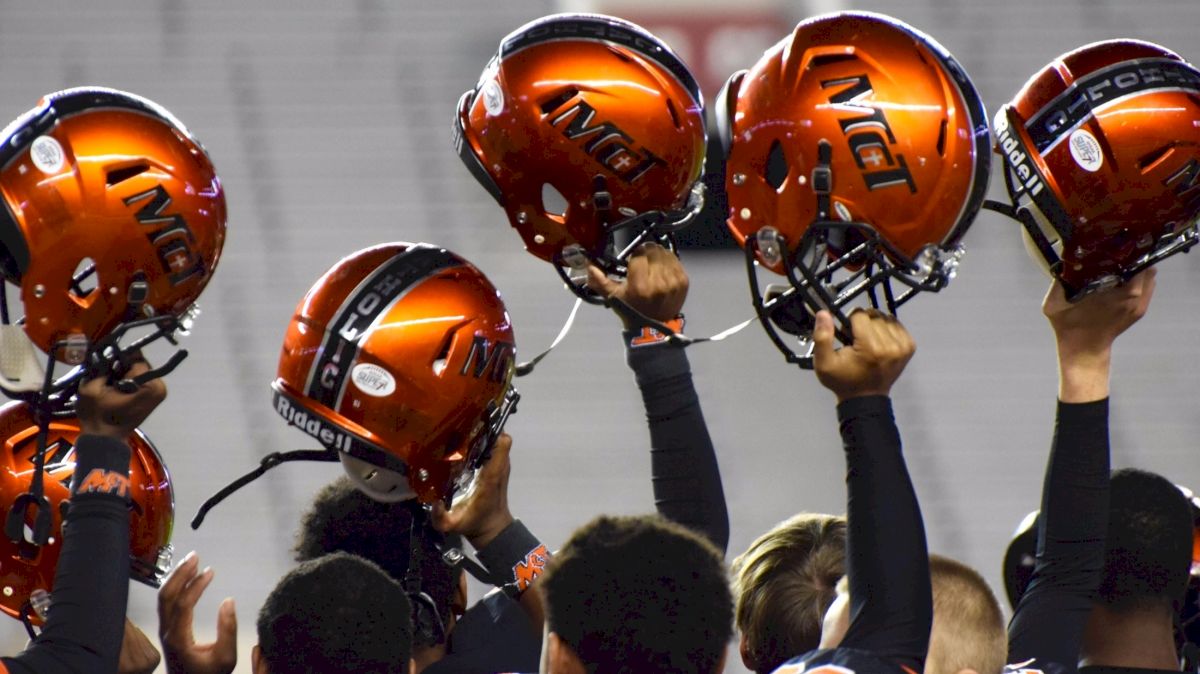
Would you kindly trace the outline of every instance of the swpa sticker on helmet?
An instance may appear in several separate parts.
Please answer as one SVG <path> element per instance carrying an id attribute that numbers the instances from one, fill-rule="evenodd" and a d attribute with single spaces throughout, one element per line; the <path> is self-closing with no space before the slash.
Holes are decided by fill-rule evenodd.
<path id="1" fill-rule="evenodd" d="M 351 379 L 356 388 L 368 395 L 375 397 L 386 397 L 395 391 L 396 385 L 394 377 L 385 369 L 376 365 L 368 363 L 361 363 L 352 368 Z"/>
<path id="2" fill-rule="evenodd" d="M 45 174 L 56 174 L 63 168 L 65 161 L 64 152 L 60 144 L 55 138 L 48 136 L 40 136 L 32 142 L 30 149 L 30 157 L 34 165 Z"/>
<path id="3" fill-rule="evenodd" d="M 1069 141 L 1070 152 L 1076 163 L 1086 171 L 1095 172 L 1101 168 L 1103 163 L 1103 155 L 1099 142 L 1090 132 L 1084 129 L 1078 129 L 1071 134 Z"/>

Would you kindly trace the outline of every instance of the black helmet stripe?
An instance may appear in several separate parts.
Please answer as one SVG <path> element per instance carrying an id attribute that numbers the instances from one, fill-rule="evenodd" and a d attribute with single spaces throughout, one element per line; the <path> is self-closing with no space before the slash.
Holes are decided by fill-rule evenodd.
<path id="1" fill-rule="evenodd" d="M 356 360 L 362 339 L 369 332 L 372 325 L 421 281 L 441 270 L 462 264 L 461 259 L 444 249 L 418 244 L 396 255 L 378 267 L 360 283 L 341 305 L 326 328 L 325 336 L 306 383 L 306 396 L 331 409 L 335 409 L 340 403 L 351 364 Z"/>

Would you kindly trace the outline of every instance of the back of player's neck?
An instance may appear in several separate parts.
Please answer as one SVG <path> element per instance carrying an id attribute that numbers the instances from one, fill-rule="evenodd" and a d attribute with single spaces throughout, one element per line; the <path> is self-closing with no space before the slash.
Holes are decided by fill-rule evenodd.
<path id="1" fill-rule="evenodd" d="M 1097 604 L 1091 612 L 1084 636 L 1081 652 L 1081 665 L 1168 670 L 1178 670 L 1179 666 L 1174 642 L 1172 617 L 1168 611 L 1160 609 L 1140 609 L 1118 612 Z"/>

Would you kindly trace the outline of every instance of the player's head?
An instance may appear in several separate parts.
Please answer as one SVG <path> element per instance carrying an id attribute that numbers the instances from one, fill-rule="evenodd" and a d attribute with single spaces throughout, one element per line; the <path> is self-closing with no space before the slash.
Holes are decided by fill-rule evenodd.
<path id="1" fill-rule="evenodd" d="M 557 673 L 579 667 L 596 674 L 684 671 L 711 674 L 720 671 L 732 630 L 732 600 L 721 554 L 707 541 L 682 527 L 653 516 L 627 517 L 602 516 L 576 530 L 560 551 L 554 556 L 539 584 L 545 601 L 547 637 L 543 652 L 543 672 Z"/>
<path id="2" fill-rule="evenodd" d="M 697 83 L 682 60 L 660 39 L 628 21 L 598 14 L 557 14 L 532 21 L 506 36 L 475 87 L 461 97 L 455 121 L 455 139 L 460 156 L 476 179 L 502 205 L 529 252 L 555 265 L 563 275 L 590 260 L 610 273 L 624 274 L 624 257 L 638 241 L 658 239 L 692 220 L 702 204 L 701 177 L 706 148 L 704 101 Z M 574 282 L 576 275 L 567 276 L 571 290 L 588 297 L 587 288 Z M 631 240 L 617 241 L 618 233 L 627 233 Z"/>
<path id="3" fill-rule="evenodd" d="M 1135 469 L 1123 469 L 1114 472 L 1111 479 L 1110 506 L 1104 573 L 1097 594 L 1097 603 L 1118 612 L 1145 609 L 1172 610 L 1172 604 L 1183 598 L 1192 561 L 1193 535 L 1193 517 L 1189 501 L 1176 485 L 1159 475 Z"/>
<path id="4" fill-rule="evenodd" d="M 822 619 L 836 595 L 835 586 L 845 572 L 846 521 L 844 517 L 803 513 L 789 518 L 755 540 L 746 551 L 735 559 L 732 566 L 737 626 L 741 634 L 741 655 L 745 666 L 760 674 L 766 674 L 793 656 L 816 648 L 820 640 Z"/>
<path id="5" fill-rule="evenodd" d="M 1007 639 L 1003 614 L 996 596 L 983 578 L 975 571 L 962 563 L 937 555 L 930 555 L 930 567 L 934 616 L 924 674 L 1001 674 L 1007 658 Z M 826 616 L 821 647 L 834 647 L 840 643 L 849 626 L 849 600 L 847 583 L 844 578 L 837 586 L 838 596 Z"/>
<path id="6" fill-rule="evenodd" d="M 443 535 L 430 526 L 417 501 L 382 502 L 372 499 L 359 490 L 348 477 L 343 476 L 322 488 L 303 517 L 294 549 L 296 562 L 304 562 L 335 552 L 344 552 L 359 556 L 376 564 L 396 581 L 403 583 L 410 569 L 414 544 L 418 547 L 417 571 L 420 581 L 420 591 L 429 599 L 413 598 L 413 647 L 417 649 L 438 645 L 452 626 L 455 613 L 462 611 L 465 598 L 459 592 L 462 572 L 442 562 L 440 546 L 460 547 L 462 543 L 457 535 Z M 413 528 L 414 514 L 418 525 Z"/>
<path id="7" fill-rule="evenodd" d="M 978 674 L 1001 674 L 1007 659 L 1007 638 L 1003 613 L 995 594 L 979 573 L 964 564 L 939 555 L 930 555 L 930 563 L 934 616 L 929 649 L 924 670 L 925 674 L 955 674 L 969 669 Z"/>
<path id="8" fill-rule="evenodd" d="M 347 674 L 363 672 L 407 672 L 412 643 L 409 601 L 401 586 L 375 564 L 347 553 L 334 553 L 301 564 L 284 576 L 270 593 L 259 612 L 257 623 L 258 643 L 253 652 L 254 674 Z"/>

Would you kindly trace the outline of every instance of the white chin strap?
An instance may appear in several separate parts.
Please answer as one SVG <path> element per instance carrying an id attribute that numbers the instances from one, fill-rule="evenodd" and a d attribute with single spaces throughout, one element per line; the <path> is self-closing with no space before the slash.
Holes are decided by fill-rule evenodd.
<path id="1" fill-rule="evenodd" d="M 0 325 L 0 387 L 7 391 L 20 392 L 33 392 L 41 390 L 45 377 L 45 370 L 39 357 L 39 351 L 30 340 L 21 325 Z"/>
<path id="2" fill-rule="evenodd" d="M 343 452 L 338 452 L 339 459 L 346 473 L 359 489 L 374 500 L 382 502 L 396 502 L 416 498 L 416 494 L 411 488 L 407 478 L 400 473 L 379 467 Z"/>

